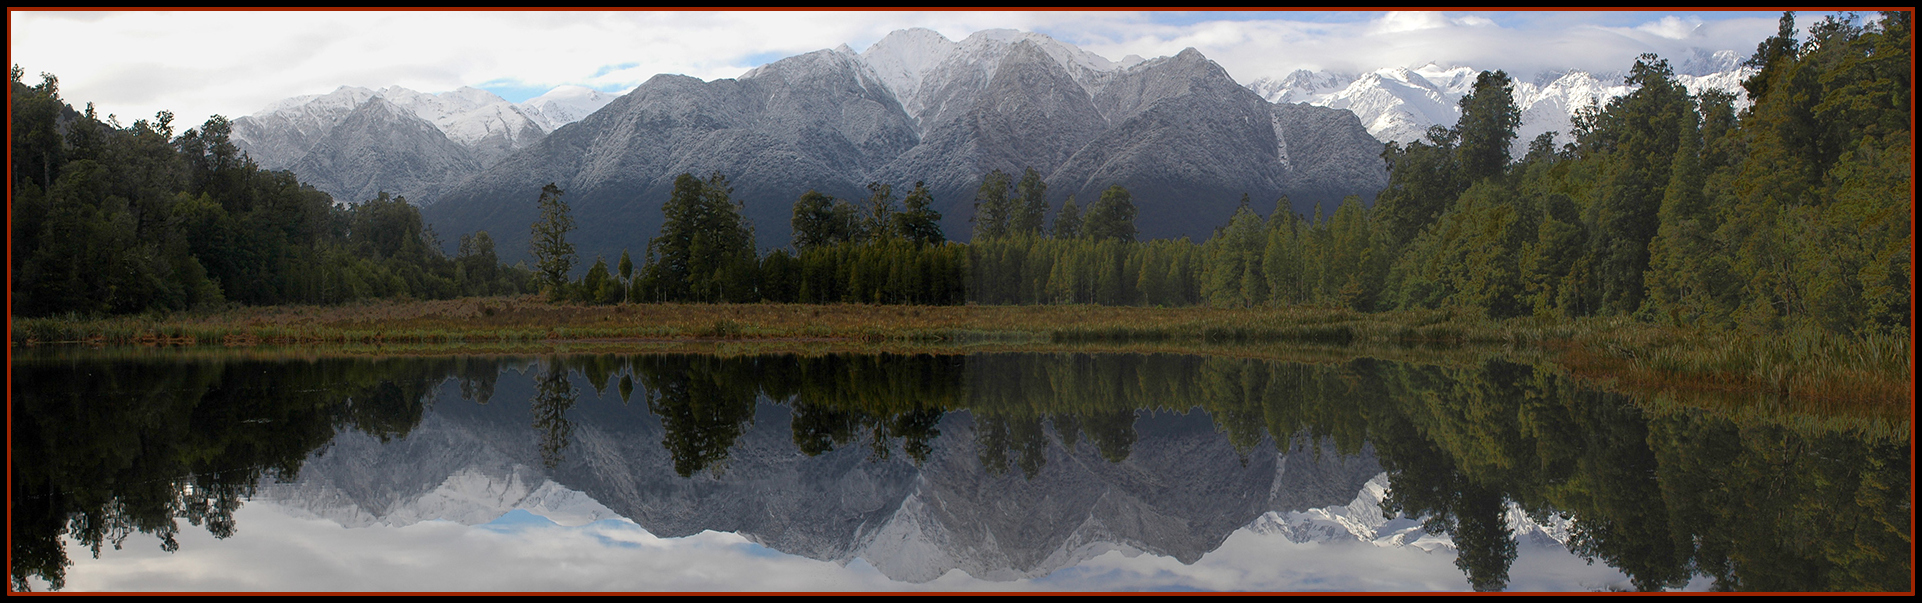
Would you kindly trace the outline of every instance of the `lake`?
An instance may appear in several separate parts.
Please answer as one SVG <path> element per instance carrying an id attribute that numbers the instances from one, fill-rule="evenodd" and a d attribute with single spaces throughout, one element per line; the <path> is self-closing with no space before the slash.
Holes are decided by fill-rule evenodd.
<path id="1" fill-rule="evenodd" d="M 688 354 L 366 357 L 291 351 L 17 349 L 12 366 L 12 578 L 15 589 L 259 591 L 837 590 L 1225 590 L 1234 591 L 1619 590 L 1904 591 L 1911 587 L 1910 429 L 1906 422 L 1797 415 L 1769 403 L 1713 410 L 1673 400 L 1640 400 L 1594 388 L 1552 367 L 1502 360 L 1430 365 L 1362 359 L 1314 364 L 1226 356 L 1068 353 L 729 355 Z"/>

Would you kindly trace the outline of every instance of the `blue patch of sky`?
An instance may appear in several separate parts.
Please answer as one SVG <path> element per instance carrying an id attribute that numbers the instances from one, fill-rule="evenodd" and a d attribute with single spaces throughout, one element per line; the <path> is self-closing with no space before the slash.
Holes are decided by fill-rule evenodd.
<path id="1" fill-rule="evenodd" d="M 557 524 L 547 518 L 522 509 L 514 509 L 491 521 L 476 527 L 498 531 L 517 531 L 522 529 L 556 527 Z"/>
<path id="2" fill-rule="evenodd" d="M 476 87 L 493 93 L 512 103 L 521 103 L 550 91 L 553 86 L 538 86 L 501 80 L 497 80 L 480 84 Z"/>
<path id="3" fill-rule="evenodd" d="M 795 54 L 781 51 L 768 51 L 759 53 L 751 54 L 739 59 L 739 63 L 750 68 L 757 67 L 789 57 Z"/>
<path id="4" fill-rule="evenodd" d="M 750 542 L 736 545 L 734 548 L 741 551 L 750 557 L 765 558 L 771 558 L 775 559 L 789 557 L 789 555 L 762 545 Z"/>
<path id="5" fill-rule="evenodd" d="M 637 62 L 628 62 L 624 63 L 611 65 L 606 65 L 599 68 L 595 72 L 591 77 L 597 78 L 619 70 L 630 69 L 641 65 Z"/>
<path id="6" fill-rule="evenodd" d="M 637 549 L 643 548 L 639 542 L 614 539 L 605 534 L 597 533 L 593 533 L 589 535 L 597 542 L 605 547 L 614 548 Z"/>
<path id="7" fill-rule="evenodd" d="M 551 91 L 556 85 L 530 85 L 516 81 L 496 80 L 474 86 L 491 92 L 512 103 L 522 103 Z M 615 83 L 592 84 L 583 82 L 574 84 L 604 92 L 617 93 L 627 90 L 632 86 Z"/>

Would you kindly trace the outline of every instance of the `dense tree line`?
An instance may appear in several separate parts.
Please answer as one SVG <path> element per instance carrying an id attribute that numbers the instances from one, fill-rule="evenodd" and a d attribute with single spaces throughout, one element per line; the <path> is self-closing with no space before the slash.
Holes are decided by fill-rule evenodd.
<path id="1" fill-rule="evenodd" d="M 60 99 L 57 78 L 44 73 L 40 85 L 28 86 L 18 66 L 11 70 L 12 213 L 10 258 L 15 315 L 132 313 L 189 309 L 227 304 L 333 303 L 371 297 L 442 298 L 519 292 L 527 286 L 527 272 L 500 265 L 487 232 L 461 236 L 459 256 L 448 258 L 417 210 L 403 199 L 385 196 L 346 206 L 296 179 L 291 173 L 262 171 L 233 145 L 231 123 L 219 116 L 176 136 L 171 112 L 122 127 L 114 117 L 74 111 Z"/>
<path id="2" fill-rule="evenodd" d="M 1084 207 L 1070 197 L 1048 218 L 1047 185 L 1037 171 L 987 173 L 975 193 L 971 242 L 948 241 L 924 184 L 898 199 L 892 184 L 871 183 L 867 199 L 843 200 L 808 190 L 793 205 L 793 245 L 762 255 L 725 175 L 681 175 L 664 206 L 665 224 L 640 257 L 597 258 L 577 281 L 564 192 L 551 184 L 539 195 L 544 217 L 533 226 L 541 286 L 552 299 L 594 303 L 648 302 L 1059 303 L 1246 306 L 1316 304 L 1368 311 L 1452 307 L 1496 317 L 1634 316 L 1645 320 L 1768 330 L 1800 325 L 1857 334 L 1907 329 L 1911 296 L 1909 12 L 1892 12 L 1865 26 L 1852 16 L 1826 19 L 1798 41 L 1791 14 L 1747 62 L 1759 71 L 1743 85 L 1751 105 L 1739 112 L 1733 95 L 1713 91 L 1691 96 L 1661 58 L 1645 54 L 1628 71 L 1633 92 L 1580 113 L 1566 145 L 1544 133 L 1521 159 L 1508 156 L 1520 118 L 1507 74 L 1481 73 L 1452 127 L 1434 126 L 1423 140 L 1385 148 L 1390 181 L 1371 207 L 1355 196 L 1306 218 L 1293 213 L 1284 197 L 1264 219 L 1248 198 L 1207 241 L 1137 241 L 1133 199 L 1118 185 Z M 513 292 L 537 286 L 531 272 L 499 266 L 486 232 L 462 237 L 459 256 L 449 259 L 410 205 L 385 197 L 343 207 L 284 173 L 261 172 L 235 150 L 224 118 L 175 137 L 169 114 L 125 127 L 65 108 L 52 78 L 29 88 L 15 68 L 13 269 L 16 314 L 107 313 L 179 309 L 222 303 L 332 302 L 380 296 L 442 297 Z"/>
<path id="3" fill-rule="evenodd" d="M 1250 458 L 1312 446 L 1377 458 L 1391 483 L 1382 510 L 1424 520 L 1426 531 L 1451 535 L 1471 587 L 1504 589 L 1518 549 L 1510 510 L 1568 529 L 1570 551 L 1621 570 L 1638 589 L 1674 588 L 1705 576 L 1716 590 L 1907 590 L 1913 587 L 1909 561 L 1910 437 L 1906 424 L 1715 412 L 1599 391 L 1553 367 L 1500 360 L 1445 366 L 1364 360 L 1306 365 L 1255 358 L 1161 354 L 977 353 L 965 355 L 581 355 L 538 359 L 501 357 L 194 361 L 41 356 L 16 363 L 14 433 L 12 584 L 20 591 L 35 577 L 61 588 L 71 541 L 97 550 L 146 532 L 175 549 L 183 518 L 221 539 L 236 533 L 235 512 L 264 477 L 293 481 L 315 452 L 351 429 L 385 441 L 405 438 L 434 411 L 460 402 L 434 394 L 453 379 L 463 399 L 492 409 L 510 443 L 517 423 L 549 470 L 581 470 L 576 421 L 593 420 L 606 433 L 655 432 L 680 477 L 722 473 L 757 419 L 757 405 L 784 405 L 788 433 L 798 452 L 813 457 L 852 447 L 870 457 L 924 464 L 939 445 L 971 450 L 984 473 L 1003 483 L 1049 479 L 1049 464 L 1129 463 L 1135 473 L 1173 456 Z M 1147 412 L 1201 427 L 1170 448 L 1170 422 L 1138 420 Z M 528 397 L 525 409 L 495 393 L 503 379 Z M 478 405 L 456 413 L 477 420 Z"/>
<path id="4" fill-rule="evenodd" d="M 972 243 L 944 245 L 919 185 L 904 211 L 895 211 L 887 185 L 870 185 L 874 195 L 859 205 L 810 191 L 796 202 L 794 251 L 775 250 L 752 275 L 746 242 L 736 243 L 731 294 L 655 293 L 642 299 L 896 303 L 1062 303 L 1247 306 L 1320 303 L 1366 311 L 1454 307 L 1494 317 L 1624 315 L 1653 321 L 1765 329 L 1808 324 L 1847 334 L 1906 329 L 1911 298 L 1909 13 L 1892 12 L 1865 26 L 1852 16 L 1826 19 L 1798 41 L 1791 14 L 1747 62 L 1759 72 L 1744 84 L 1751 106 L 1737 112 L 1734 96 L 1716 90 L 1693 96 L 1679 84 L 1667 62 L 1650 54 L 1637 59 L 1626 80 L 1635 91 L 1577 115 L 1571 141 L 1558 147 L 1554 132 L 1532 140 L 1524 157 L 1509 157 L 1521 116 L 1505 72 L 1484 72 L 1460 103 L 1461 119 L 1452 127 L 1435 126 L 1422 141 L 1386 147 L 1391 182 L 1370 207 L 1354 196 L 1304 219 L 1283 198 L 1265 220 L 1244 196 L 1240 207 L 1208 241 L 1135 241 L 1133 204 L 1125 188 L 1112 187 L 1084 210 L 1070 197 L 1047 224 L 1046 182 L 1031 168 L 1018 179 L 998 170 L 985 175 L 975 195 Z M 910 232 L 909 221 L 934 230 Z"/>

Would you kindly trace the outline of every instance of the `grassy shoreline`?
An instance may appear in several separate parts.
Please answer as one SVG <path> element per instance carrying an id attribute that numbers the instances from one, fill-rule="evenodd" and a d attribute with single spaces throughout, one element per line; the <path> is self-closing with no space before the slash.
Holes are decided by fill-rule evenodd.
<path id="1" fill-rule="evenodd" d="M 362 353 L 503 353 L 552 350 L 701 349 L 730 346 L 777 350 L 897 351 L 918 353 L 996 349 L 1116 351 L 1291 356 L 1316 348 L 1310 355 L 1333 358 L 1365 356 L 1401 360 L 1496 353 L 1534 357 L 1560 365 L 1578 377 L 1642 393 L 1718 393 L 1740 397 L 1783 396 L 1838 410 L 1907 411 L 1912 371 L 1908 336 L 1848 337 L 1810 330 L 1758 336 L 1652 325 L 1622 318 L 1592 318 L 1558 321 L 1530 318 L 1497 320 L 1446 310 L 1366 314 L 1338 308 L 1306 307 L 1236 309 L 1085 306 L 913 306 L 754 304 L 553 305 L 530 296 L 411 302 L 390 301 L 337 306 L 248 307 L 216 312 L 151 316 L 12 319 L 10 336 L 13 349 L 43 345 L 241 347 L 359 347 Z"/>

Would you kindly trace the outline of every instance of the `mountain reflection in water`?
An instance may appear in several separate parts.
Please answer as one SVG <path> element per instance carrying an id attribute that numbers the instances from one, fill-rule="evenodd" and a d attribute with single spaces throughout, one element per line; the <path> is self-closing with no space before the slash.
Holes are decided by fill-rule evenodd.
<path id="1" fill-rule="evenodd" d="M 1062 579 L 1106 552 L 1145 553 L 1191 565 L 1238 535 L 1276 535 L 1298 543 L 1366 542 L 1390 549 L 1453 554 L 1459 589 L 1555 588 L 1517 572 L 1522 551 L 1546 545 L 1616 568 L 1637 589 L 1700 587 L 1731 590 L 1909 590 L 1908 429 L 1848 430 L 1813 421 L 1734 418 L 1675 405 L 1653 406 L 1581 387 L 1554 370 L 1496 360 L 1468 368 L 1360 360 L 1328 366 L 1201 356 L 1097 354 L 854 355 L 725 357 L 689 355 L 260 360 L 216 355 L 64 353 L 17 355 L 13 367 L 13 587 L 61 588 L 70 565 L 68 541 L 98 551 L 149 533 L 169 552 L 183 548 L 180 518 L 221 540 L 247 528 L 235 519 L 246 500 L 349 527 L 408 526 L 431 520 L 499 526 L 515 517 L 577 525 L 625 519 L 652 539 L 730 534 L 781 553 L 873 569 L 889 579 L 921 584 L 960 572 L 986 580 Z M 1255 582 L 1210 588 L 1262 588 Z"/>

